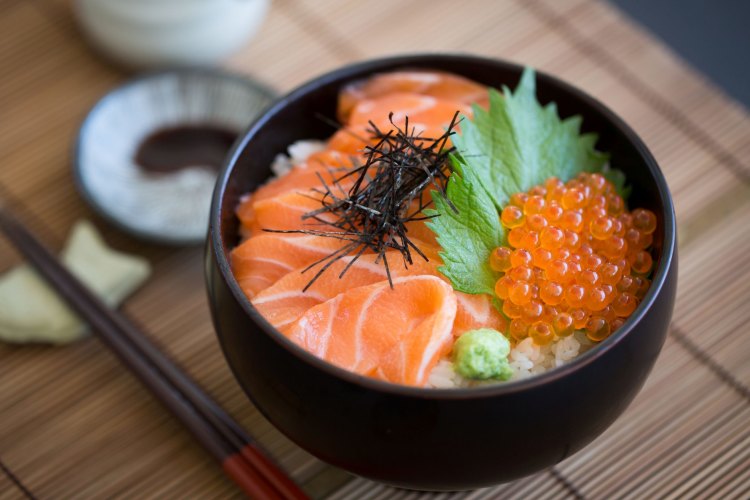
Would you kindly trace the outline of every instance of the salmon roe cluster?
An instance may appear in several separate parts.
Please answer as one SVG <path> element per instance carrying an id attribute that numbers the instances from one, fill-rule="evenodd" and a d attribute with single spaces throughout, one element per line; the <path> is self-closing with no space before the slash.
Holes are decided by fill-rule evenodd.
<path id="1" fill-rule="evenodd" d="M 602 341 L 618 328 L 634 310 L 651 284 L 647 277 L 654 266 L 650 250 L 657 222 L 655 216 L 650 210 L 638 209 L 628 212 L 623 198 L 618 195 L 613 185 L 600 174 L 584 173 L 566 183 L 554 177 L 524 193 L 514 194 L 501 214 L 502 224 L 509 230 L 507 238 L 509 245 L 496 248 L 490 255 L 490 265 L 495 271 L 505 273 L 495 284 L 495 293 L 503 302 L 503 311 L 510 318 L 509 333 L 518 342 L 530 336 L 537 345 L 546 345 L 556 338 L 569 336 L 576 330 L 585 330 L 587 337 L 594 342 Z"/>

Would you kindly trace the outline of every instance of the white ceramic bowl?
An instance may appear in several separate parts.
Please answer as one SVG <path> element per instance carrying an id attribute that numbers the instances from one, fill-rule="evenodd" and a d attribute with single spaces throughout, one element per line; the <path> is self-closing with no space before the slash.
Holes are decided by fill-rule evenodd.
<path id="1" fill-rule="evenodd" d="M 74 172 L 80 192 L 97 211 L 111 222 L 130 233 L 148 240 L 176 244 L 202 243 L 206 234 L 210 202 L 216 173 L 196 165 L 176 172 L 156 176 L 145 173 L 136 164 L 134 158 L 138 147 L 144 139 L 157 130 L 183 125 L 214 125 L 240 134 L 273 99 L 273 92 L 241 76 L 212 70 L 177 70 L 150 74 L 131 81 L 107 94 L 95 105 L 81 126 L 73 159 Z"/>
<path id="2" fill-rule="evenodd" d="M 131 67 L 144 68 L 181 65 L 205 65 L 215 63 L 237 50 L 256 33 L 266 15 L 270 0 L 76 0 L 75 14 L 84 32 L 96 48 L 110 57 Z"/>

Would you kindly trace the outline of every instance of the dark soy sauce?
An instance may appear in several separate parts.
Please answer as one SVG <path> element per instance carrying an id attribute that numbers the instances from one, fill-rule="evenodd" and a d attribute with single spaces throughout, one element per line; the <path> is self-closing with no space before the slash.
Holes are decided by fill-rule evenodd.
<path id="1" fill-rule="evenodd" d="M 145 171 L 158 174 L 172 172 L 188 167 L 204 167 L 218 171 L 238 134 L 226 128 L 214 125 L 185 125 L 159 129 L 145 138 L 139 146 L 135 156 L 136 163 Z"/>

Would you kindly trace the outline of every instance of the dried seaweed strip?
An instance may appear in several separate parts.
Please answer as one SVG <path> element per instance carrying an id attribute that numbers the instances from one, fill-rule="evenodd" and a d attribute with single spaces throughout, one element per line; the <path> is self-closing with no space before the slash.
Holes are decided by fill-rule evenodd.
<path id="1" fill-rule="evenodd" d="M 388 116 L 393 128 L 384 133 L 371 121 L 369 131 L 373 144 L 365 147 L 365 163 L 348 168 L 340 177 L 334 177 L 330 184 L 319 174 L 321 187 L 313 190 L 319 197 L 310 196 L 321 203 L 321 207 L 303 214 L 303 220 L 313 220 L 321 225 L 331 227 L 330 231 L 312 229 L 286 230 L 263 229 L 272 232 L 306 234 L 339 239 L 350 242 L 307 267 L 304 272 L 323 264 L 305 287 L 306 291 L 335 261 L 350 255 L 354 255 L 339 275 L 341 279 L 359 257 L 369 250 L 377 255 L 375 263 L 383 263 L 389 283 L 393 287 L 390 265 L 386 255 L 387 250 L 397 250 L 402 256 L 405 267 L 413 264 L 412 251 L 424 260 L 429 259 L 408 236 L 407 223 L 429 219 L 421 213 L 432 203 L 427 188 L 431 187 L 445 198 L 445 188 L 450 172 L 449 158 L 455 149 L 446 147 L 458 124 L 458 111 L 452 119 L 445 133 L 438 138 L 422 137 L 405 117 L 403 129 L 393 122 L 393 112 Z M 342 182 L 351 178 L 355 180 L 347 190 Z M 332 220 L 323 219 L 322 214 L 334 214 Z"/>

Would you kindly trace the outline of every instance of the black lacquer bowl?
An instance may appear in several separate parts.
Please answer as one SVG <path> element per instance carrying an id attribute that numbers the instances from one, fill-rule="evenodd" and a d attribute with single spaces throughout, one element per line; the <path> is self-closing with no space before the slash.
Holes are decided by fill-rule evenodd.
<path id="1" fill-rule="evenodd" d="M 227 359 L 241 385 L 259 410 L 295 443 L 326 462 L 368 478 L 409 488 L 433 490 L 469 489 L 512 480 L 551 466 L 590 443 L 624 411 L 644 382 L 663 346 L 673 308 L 677 276 L 676 227 L 672 202 L 665 180 L 651 153 L 631 129 L 601 103 L 569 85 L 545 74 L 537 74 L 538 98 L 543 102 L 556 101 L 561 117 L 582 114 L 584 130 L 599 133 L 598 149 L 611 152 L 611 165 L 624 171 L 633 187 L 630 207 L 645 207 L 657 214 L 658 228 L 654 239 L 656 267 L 651 288 L 633 315 L 612 336 L 568 365 L 526 380 L 473 389 L 422 389 L 389 384 L 350 373 L 306 353 L 270 326 L 245 297 L 232 274 L 228 255 L 238 241 L 238 221 L 233 213 L 240 196 L 266 180 L 273 157 L 297 139 L 328 137 L 333 131 L 318 116 L 334 117 L 338 91 L 343 84 L 375 73 L 403 68 L 432 68 L 453 72 L 494 87 L 516 86 L 523 68 L 509 63 L 463 55 L 418 55 L 371 61 L 342 68 L 306 84 L 280 100 L 261 116 L 237 143 L 219 179 L 213 200 L 206 260 L 207 285 L 215 326 Z"/>

